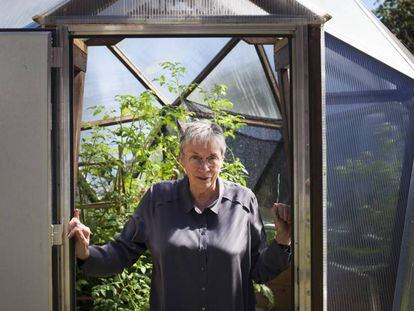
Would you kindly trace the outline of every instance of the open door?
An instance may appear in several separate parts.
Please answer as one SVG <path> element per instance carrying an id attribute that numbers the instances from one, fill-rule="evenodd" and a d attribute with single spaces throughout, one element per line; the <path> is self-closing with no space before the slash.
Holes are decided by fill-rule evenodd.
<path id="1" fill-rule="evenodd" d="M 63 240 L 63 224 L 67 217 L 61 212 L 65 203 L 68 210 L 70 205 L 70 183 L 64 181 L 61 176 L 63 166 L 70 154 L 60 137 L 69 127 L 69 122 L 62 122 L 62 113 L 69 114 L 60 108 L 66 102 L 62 95 L 63 57 L 62 48 L 52 47 L 52 41 L 59 42 L 52 35 L 51 31 L 8 31 L 0 32 L 0 154 L 0 240 L 1 258 L 0 271 L 1 275 L 0 284 L 1 310 L 70 310 L 70 297 L 65 292 L 69 292 L 70 282 L 63 281 L 70 270 L 68 260 L 69 246 Z M 70 176 L 65 176 L 65 180 L 70 180 Z M 62 157 L 63 152 L 68 154 Z"/>

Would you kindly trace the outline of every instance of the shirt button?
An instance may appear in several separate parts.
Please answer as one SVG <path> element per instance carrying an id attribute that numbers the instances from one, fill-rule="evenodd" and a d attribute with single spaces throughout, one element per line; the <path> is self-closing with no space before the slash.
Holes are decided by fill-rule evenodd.
<path id="1" fill-rule="evenodd" d="M 201 290 L 204 291 L 207 289 L 204 287 L 202 287 Z"/>
<path id="2" fill-rule="evenodd" d="M 205 267 L 201 267 L 201 271 L 204 271 L 205 269 Z"/>
<path id="3" fill-rule="evenodd" d="M 206 310 L 206 307 L 202 307 L 201 310 L 204 311 Z"/>

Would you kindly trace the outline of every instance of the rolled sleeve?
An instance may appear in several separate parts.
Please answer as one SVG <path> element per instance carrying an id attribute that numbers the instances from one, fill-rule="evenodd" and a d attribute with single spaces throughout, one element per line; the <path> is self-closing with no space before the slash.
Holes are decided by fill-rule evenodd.
<path id="1" fill-rule="evenodd" d="M 124 269 L 132 266 L 147 249 L 146 240 L 147 242 L 147 229 L 148 225 L 146 224 L 145 209 L 150 203 L 150 199 L 149 190 L 144 196 L 136 210 L 124 227 L 121 233 L 112 241 L 102 246 L 90 246 L 89 249 L 90 254 L 88 258 L 80 264 L 80 268 L 86 275 L 102 277 L 109 276 L 119 273 Z"/>

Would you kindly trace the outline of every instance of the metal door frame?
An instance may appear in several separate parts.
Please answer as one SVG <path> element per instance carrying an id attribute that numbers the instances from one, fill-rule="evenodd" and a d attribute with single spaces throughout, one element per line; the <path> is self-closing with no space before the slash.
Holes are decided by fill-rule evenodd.
<path id="1" fill-rule="evenodd" d="M 59 135 L 60 149 L 58 168 L 60 172 L 67 172 L 59 176 L 60 189 L 59 202 L 59 215 L 63 225 L 70 219 L 73 207 L 73 193 L 71 175 L 72 160 L 70 156 L 72 152 L 71 122 L 72 90 L 70 71 L 71 61 L 69 56 L 73 39 L 100 36 L 148 37 L 227 36 L 255 35 L 260 36 L 291 36 L 292 48 L 291 52 L 292 88 L 292 138 L 293 155 L 292 168 L 294 225 L 293 240 L 294 258 L 293 262 L 294 298 L 294 309 L 301 311 L 311 310 L 313 305 L 326 305 L 326 294 L 322 282 L 312 283 L 311 273 L 320 273 L 324 275 L 322 279 L 326 280 L 326 272 L 312 266 L 312 257 L 322 258 L 325 240 L 320 241 L 321 236 L 312 234 L 312 220 L 319 219 L 318 225 L 322 225 L 321 231 L 325 223 L 323 208 L 326 200 L 326 166 L 323 159 L 311 159 L 311 150 L 323 151 L 325 145 L 324 130 L 311 134 L 310 129 L 314 128 L 313 121 L 310 117 L 310 111 L 315 111 L 313 107 L 322 107 L 322 115 L 316 118 L 324 129 L 324 71 L 320 72 L 322 77 L 316 84 L 320 86 L 321 97 L 319 102 L 309 103 L 310 88 L 309 71 L 309 63 L 321 62 L 320 69 L 324 69 L 323 51 L 319 55 L 319 59 L 309 59 L 309 37 L 307 25 L 292 26 L 259 25 L 163 25 L 70 24 L 65 26 L 59 26 L 60 40 L 63 62 L 60 77 L 61 90 Z M 75 279 L 69 245 L 66 241 L 60 251 L 62 278 L 61 286 L 62 297 L 62 310 L 69 310 L 70 306 L 74 307 L 73 290 L 69 284 Z M 318 198 L 322 205 L 311 206 L 311 196 Z M 319 45 L 322 51 L 324 50 L 323 34 L 320 41 L 310 44 Z M 318 184 L 312 185 L 313 179 L 318 180 Z M 320 246 L 312 249 L 314 243 Z"/>

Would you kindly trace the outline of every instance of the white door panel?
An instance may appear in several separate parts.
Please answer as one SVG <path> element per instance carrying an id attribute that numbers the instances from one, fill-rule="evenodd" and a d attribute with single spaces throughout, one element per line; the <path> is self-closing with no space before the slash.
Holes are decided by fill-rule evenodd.
<path id="1" fill-rule="evenodd" d="M 50 69 L 49 65 L 50 45 L 50 32 L 0 32 L 0 251 L 0 298 L 1 310 L 51 310 L 51 246 L 50 242 L 51 206 L 50 102 Z"/>

